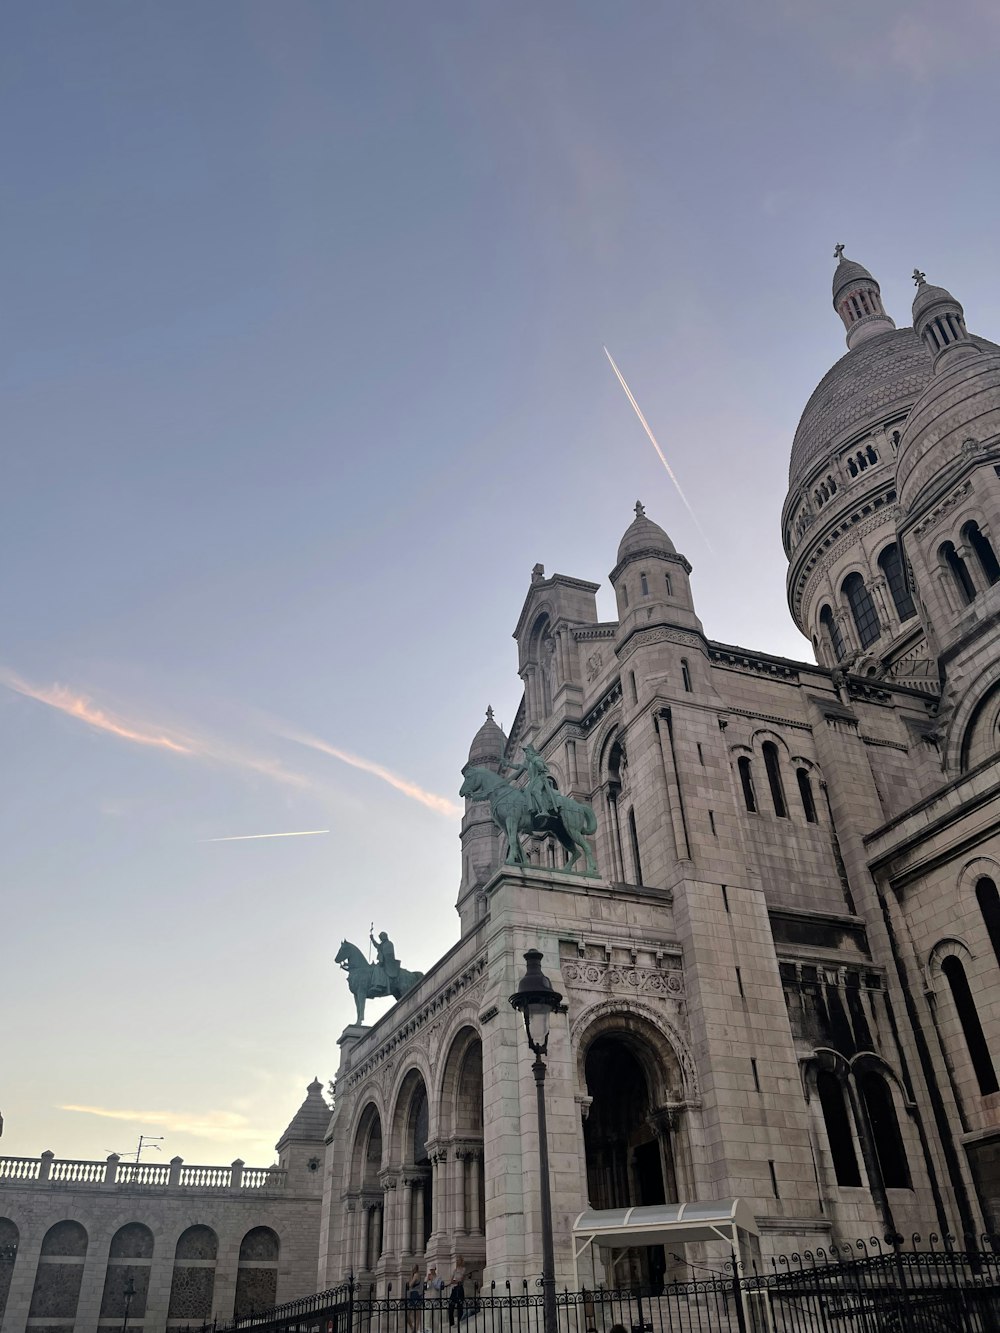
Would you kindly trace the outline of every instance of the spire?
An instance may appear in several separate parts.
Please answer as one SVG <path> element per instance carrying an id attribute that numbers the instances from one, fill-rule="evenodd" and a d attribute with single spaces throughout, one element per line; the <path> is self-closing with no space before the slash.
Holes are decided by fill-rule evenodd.
<path id="1" fill-rule="evenodd" d="M 835 309 L 842 319 L 847 331 L 847 345 L 851 349 L 871 337 L 890 331 L 896 327 L 894 322 L 886 313 L 882 304 L 879 284 L 865 267 L 855 261 L 845 258 L 843 242 L 834 247 L 834 256 L 838 262 L 834 274 L 832 288 L 832 301 Z"/>
<path id="2" fill-rule="evenodd" d="M 323 1142 L 330 1119 L 331 1111 L 322 1094 L 322 1086 L 317 1077 L 308 1086 L 305 1099 L 279 1140 L 276 1146 L 279 1151 L 284 1143 L 290 1139 Z"/>
<path id="3" fill-rule="evenodd" d="M 926 283 L 926 274 L 915 267 L 912 275 L 916 288 L 912 311 L 914 329 L 932 356 L 935 371 L 961 357 L 977 353 L 981 350 L 971 339 L 966 328 L 963 308 L 947 289 Z"/>

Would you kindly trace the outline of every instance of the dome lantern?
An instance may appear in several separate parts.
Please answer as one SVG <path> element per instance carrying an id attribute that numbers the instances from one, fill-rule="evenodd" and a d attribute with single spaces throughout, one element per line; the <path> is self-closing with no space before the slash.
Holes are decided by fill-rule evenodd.
<path id="1" fill-rule="evenodd" d="M 852 348 L 872 337 L 895 329 L 895 323 L 886 313 L 882 304 L 879 284 L 864 266 L 845 257 L 843 243 L 835 245 L 834 257 L 839 261 L 834 273 L 832 288 L 832 301 L 834 308 L 841 317 L 847 331 L 847 346 Z"/>
<path id="2" fill-rule="evenodd" d="M 980 349 L 970 337 L 965 324 L 963 307 L 946 289 L 926 283 L 926 274 L 915 268 L 912 275 L 917 287 L 912 307 L 913 327 L 932 357 L 935 372 L 962 356 L 978 353 Z"/>

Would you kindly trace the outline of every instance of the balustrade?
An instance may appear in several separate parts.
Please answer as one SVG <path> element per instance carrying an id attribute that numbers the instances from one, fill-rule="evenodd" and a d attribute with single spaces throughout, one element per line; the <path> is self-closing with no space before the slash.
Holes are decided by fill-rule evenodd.
<path id="1" fill-rule="evenodd" d="M 39 1179 L 41 1161 L 36 1158 L 16 1157 L 0 1157 L 0 1179 L 9 1179 L 26 1181 Z"/>
<path id="2" fill-rule="evenodd" d="M 91 1184 L 104 1182 L 107 1169 L 107 1162 L 79 1160 L 61 1160 L 57 1159 L 52 1162 L 49 1178 L 51 1182 Z"/>
<path id="3" fill-rule="evenodd" d="M 0 1156 L 0 1189 L 6 1184 L 45 1187 L 66 1185 L 132 1189 L 141 1188 L 199 1190 L 228 1190 L 275 1194 L 284 1192 L 288 1172 L 277 1167 L 247 1167 L 238 1161 L 230 1165 L 184 1165 L 179 1157 L 168 1163 L 125 1163 L 114 1153 L 105 1161 L 57 1159 L 50 1153 L 44 1153 L 38 1158 Z"/>
<path id="4" fill-rule="evenodd" d="M 179 1183 L 181 1187 L 210 1188 L 223 1189 L 230 1187 L 232 1170 L 231 1166 L 193 1165 L 186 1165 L 181 1168 Z"/>

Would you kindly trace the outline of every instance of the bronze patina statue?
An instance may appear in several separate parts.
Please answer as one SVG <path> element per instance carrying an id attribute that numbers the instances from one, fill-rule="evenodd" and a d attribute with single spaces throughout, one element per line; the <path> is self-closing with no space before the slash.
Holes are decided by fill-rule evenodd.
<path id="1" fill-rule="evenodd" d="M 564 869 L 571 870 L 582 853 L 585 858 L 586 874 L 597 875 L 597 866 L 593 851 L 584 836 L 596 832 L 596 817 L 592 808 L 559 792 L 542 755 L 530 744 L 524 747 L 525 763 L 502 766 L 527 777 L 524 787 L 518 787 L 489 769 L 477 766 L 468 767 L 459 795 L 474 800 L 488 801 L 493 822 L 507 837 L 508 847 L 507 864 L 525 864 L 527 860 L 520 839 L 522 834 L 555 836 L 571 856 Z"/>
<path id="2" fill-rule="evenodd" d="M 394 947 L 386 932 L 382 931 L 378 940 L 369 935 L 376 950 L 376 962 L 369 963 L 360 949 L 346 940 L 342 941 L 335 960 L 346 971 L 349 988 L 355 1000 L 358 1025 L 363 1024 L 366 999 L 390 996 L 398 1000 L 407 994 L 423 976 L 423 972 L 413 972 L 402 969 L 396 957 Z"/>

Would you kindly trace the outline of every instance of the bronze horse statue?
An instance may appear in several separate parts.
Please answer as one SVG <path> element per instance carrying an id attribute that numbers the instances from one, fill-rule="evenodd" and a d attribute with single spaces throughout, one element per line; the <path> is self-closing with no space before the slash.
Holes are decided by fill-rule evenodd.
<path id="1" fill-rule="evenodd" d="M 363 1024 L 366 1000 L 390 995 L 398 1001 L 422 979 L 423 973 L 398 968 L 391 977 L 386 978 L 385 970 L 368 962 L 360 949 L 344 939 L 334 960 L 346 970 L 349 988 L 355 1000 L 358 1026 Z"/>
<path id="2" fill-rule="evenodd" d="M 571 856 L 564 869 L 572 870 L 582 853 L 585 858 L 586 874 L 596 875 L 598 871 L 593 851 L 585 836 L 593 834 L 597 826 L 596 816 L 590 806 L 562 794 L 553 788 L 546 802 L 554 807 L 554 812 L 540 811 L 529 787 L 517 787 L 491 770 L 476 765 L 466 769 L 466 775 L 459 794 L 472 800 L 488 801 L 493 822 L 506 835 L 508 844 L 506 864 L 526 864 L 527 860 L 519 838 L 521 834 L 555 836 Z"/>

